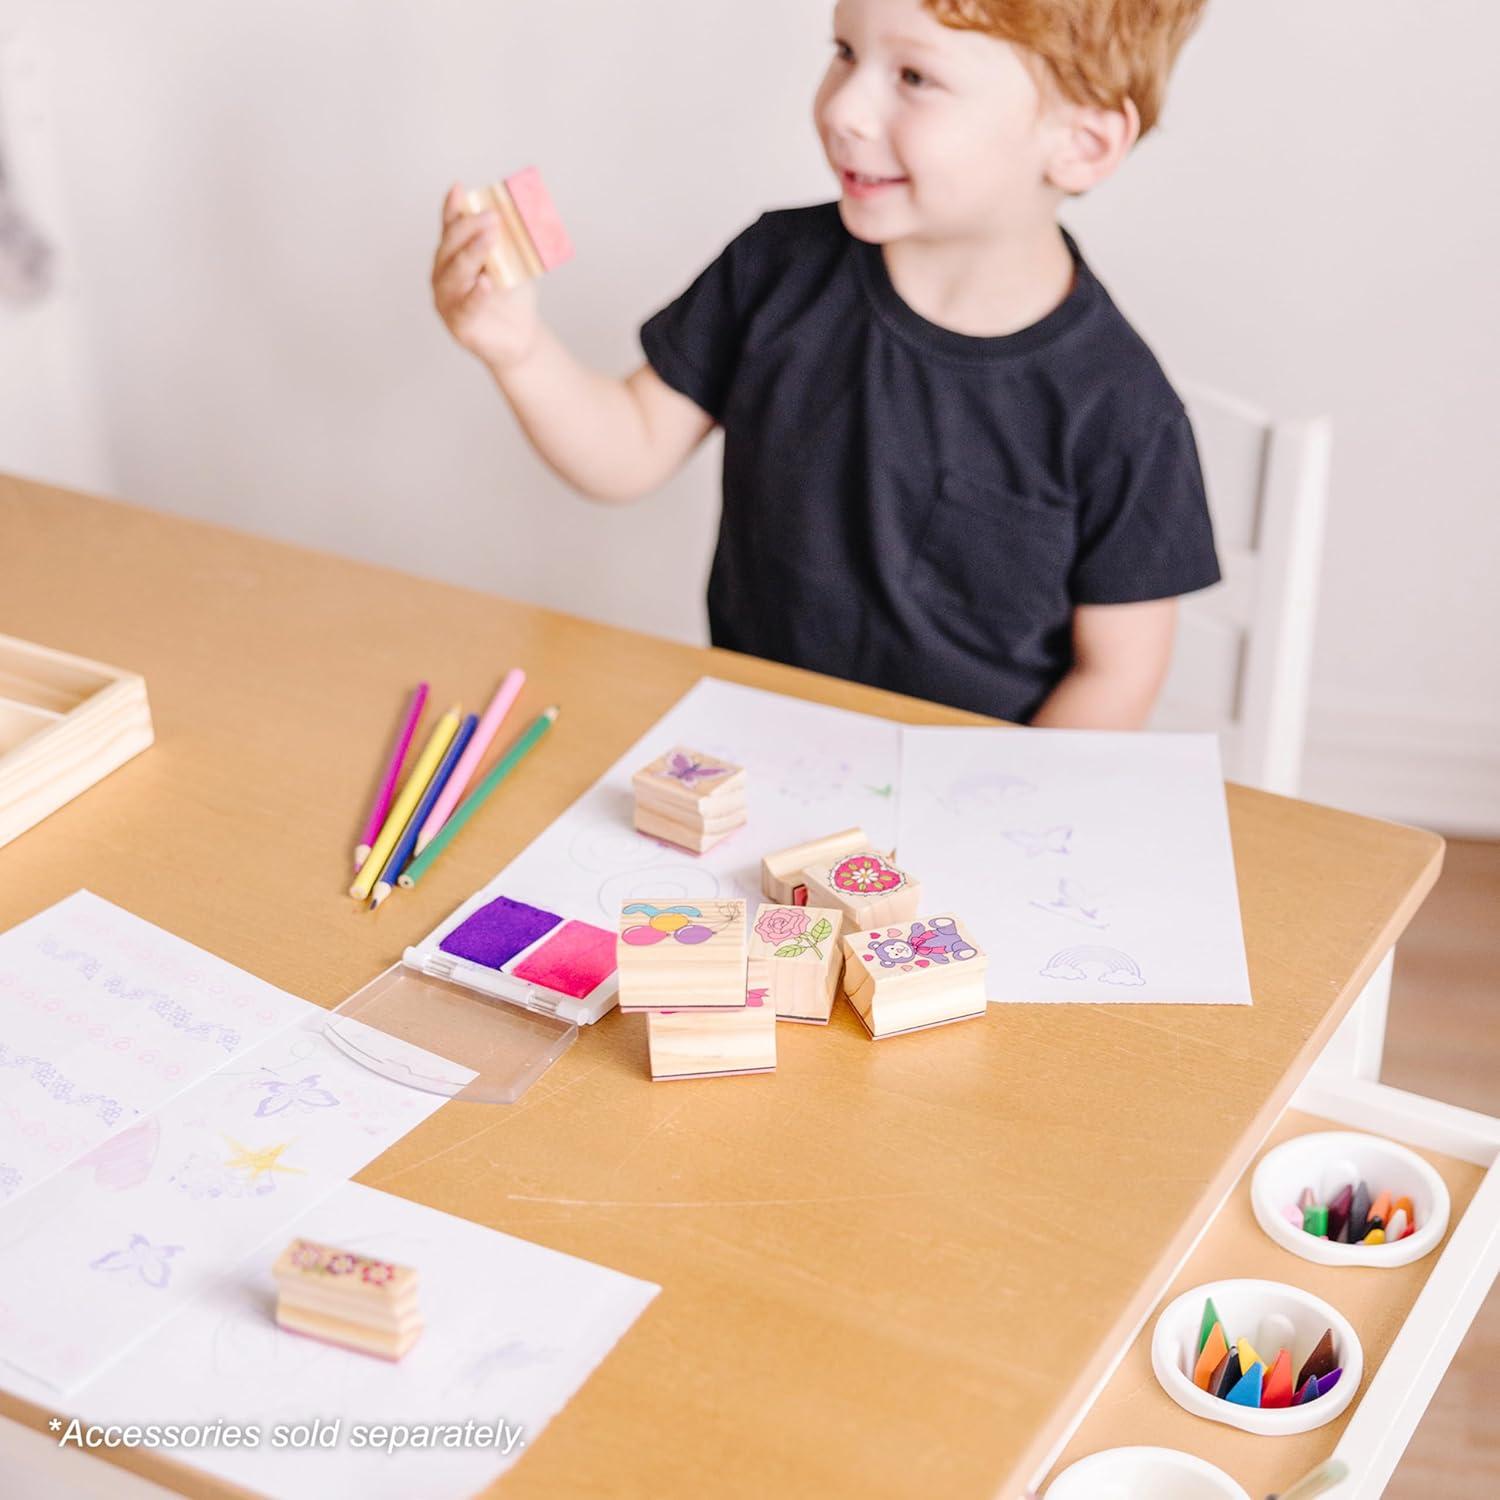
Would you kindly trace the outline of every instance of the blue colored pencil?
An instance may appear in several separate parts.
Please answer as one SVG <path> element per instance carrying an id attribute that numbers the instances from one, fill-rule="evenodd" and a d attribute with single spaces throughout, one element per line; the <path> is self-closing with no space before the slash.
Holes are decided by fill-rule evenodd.
<path id="1" fill-rule="evenodd" d="M 465 718 L 391 854 L 372 891 L 371 908 L 377 908 L 395 887 L 397 876 L 413 854 L 417 838 L 429 812 L 435 804 L 459 759 L 476 730 L 479 720 L 478 714 L 469 714 Z"/>

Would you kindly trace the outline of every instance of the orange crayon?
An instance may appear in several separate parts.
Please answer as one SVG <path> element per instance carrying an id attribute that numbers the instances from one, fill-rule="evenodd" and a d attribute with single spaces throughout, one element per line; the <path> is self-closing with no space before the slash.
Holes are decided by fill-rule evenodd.
<path id="1" fill-rule="evenodd" d="M 1215 1322 L 1198 1356 L 1194 1372 L 1194 1384 L 1207 1391 L 1210 1379 L 1217 1367 L 1227 1356 L 1229 1349 L 1222 1325 Z"/>

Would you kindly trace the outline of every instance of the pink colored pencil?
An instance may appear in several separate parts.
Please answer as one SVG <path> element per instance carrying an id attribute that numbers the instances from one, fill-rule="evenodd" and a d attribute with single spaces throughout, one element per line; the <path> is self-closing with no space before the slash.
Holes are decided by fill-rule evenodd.
<path id="1" fill-rule="evenodd" d="M 455 807 L 494 736 L 525 683 L 525 672 L 517 668 L 509 671 L 498 688 L 462 755 L 420 830 L 414 852 L 419 854 L 439 831 Z"/>
<path id="2" fill-rule="evenodd" d="M 415 689 L 407 716 L 396 743 L 360 842 L 354 853 L 354 867 L 357 872 L 366 860 L 383 826 L 393 800 L 400 772 L 425 705 L 430 685 L 423 680 Z"/>

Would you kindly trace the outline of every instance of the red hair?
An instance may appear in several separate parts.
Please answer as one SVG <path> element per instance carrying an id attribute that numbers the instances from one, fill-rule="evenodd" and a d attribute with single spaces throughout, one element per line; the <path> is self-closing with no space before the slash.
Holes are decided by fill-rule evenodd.
<path id="1" fill-rule="evenodd" d="M 922 0 L 925 7 L 942 24 L 953 29 L 980 31 L 1010 42 L 1039 58 L 1064 96 L 1076 103 L 1121 111 L 1129 100 L 1140 116 L 1140 133 L 1143 137 L 1158 121 L 1165 97 L 1167 81 L 1180 48 L 1196 25 L 1207 0 Z"/>

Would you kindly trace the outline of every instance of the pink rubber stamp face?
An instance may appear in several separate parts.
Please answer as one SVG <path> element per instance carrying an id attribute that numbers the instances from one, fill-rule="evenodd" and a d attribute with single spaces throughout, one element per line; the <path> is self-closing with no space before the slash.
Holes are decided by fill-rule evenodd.
<path id="1" fill-rule="evenodd" d="M 832 888 L 842 893 L 855 896 L 884 894 L 898 889 L 906 884 L 906 876 L 875 853 L 862 853 L 847 857 L 832 868 L 829 879 Z"/>
<path id="2" fill-rule="evenodd" d="M 537 168 L 529 167 L 508 177 L 505 182 L 528 234 L 544 267 L 550 270 L 570 259 L 575 254 L 571 241 Z"/>

